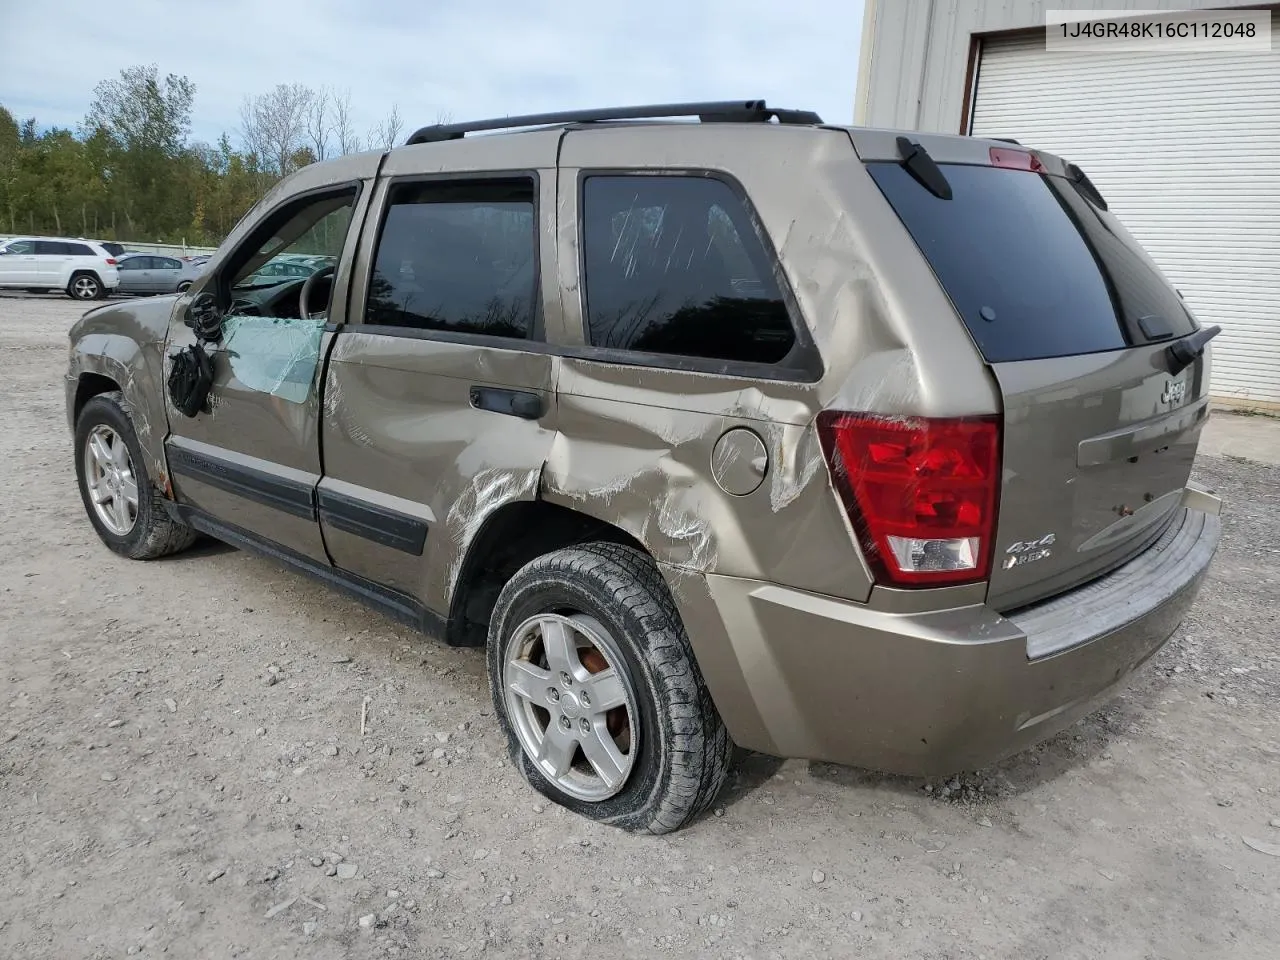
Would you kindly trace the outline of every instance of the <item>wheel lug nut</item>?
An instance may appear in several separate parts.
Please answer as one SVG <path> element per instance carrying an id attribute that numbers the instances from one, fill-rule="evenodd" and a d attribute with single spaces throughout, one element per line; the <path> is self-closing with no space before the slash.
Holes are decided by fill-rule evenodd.
<path id="1" fill-rule="evenodd" d="M 591 701 L 589 695 L 585 693 L 582 693 L 579 698 L 583 706 L 590 706 Z"/>
<path id="2" fill-rule="evenodd" d="M 589 722 L 585 717 L 580 720 L 580 728 L 583 734 L 589 734 L 591 730 L 591 726 Z"/>
<path id="3" fill-rule="evenodd" d="M 561 716 L 560 721 L 560 725 L 562 729 L 567 730 L 571 729 L 571 722 L 568 717 Z"/>
<path id="4" fill-rule="evenodd" d="M 552 702 L 558 702 L 560 699 L 560 692 L 555 688 L 549 688 L 547 693 L 548 699 Z"/>
<path id="5" fill-rule="evenodd" d="M 572 685 L 573 679 L 570 674 L 566 672 L 561 672 L 561 679 L 563 684 L 567 686 Z"/>

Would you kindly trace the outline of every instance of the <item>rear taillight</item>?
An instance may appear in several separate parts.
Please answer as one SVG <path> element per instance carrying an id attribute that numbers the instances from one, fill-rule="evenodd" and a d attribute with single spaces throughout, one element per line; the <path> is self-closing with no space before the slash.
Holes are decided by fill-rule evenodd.
<path id="1" fill-rule="evenodd" d="M 818 428 L 832 476 L 877 581 L 894 586 L 926 586 L 974 582 L 986 579 L 990 572 L 999 482 L 1000 417 L 948 419 L 898 418 L 825 411 L 818 417 Z"/>
<path id="2" fill-rule="evenodd" d="M 106 265 L 113 266 L 117 265 L 117 260 L 109 257 L 105 259 Z"/>
<path id="3" fill-rule="evenodd" d="M 1044 172 L 1044 167 L 1038 157 L 1028 151 L 998 147 L 992 147 L 989 151 L 991 166 L 1035 172 Z"/>

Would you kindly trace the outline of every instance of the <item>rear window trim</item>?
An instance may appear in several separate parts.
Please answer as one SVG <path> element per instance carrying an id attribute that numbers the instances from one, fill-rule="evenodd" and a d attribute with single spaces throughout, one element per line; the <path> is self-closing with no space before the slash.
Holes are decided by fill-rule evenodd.
<path id="1" fill-rule="evenodd" d="M 781 259 L 747 191 L 738 179 L 726 171 L 714 168 L 653 166 L 649 167 L 602 166 L 578 168 L 575 187 L 577 208 L 575 239 L 582 343 L 565 350 L 566 356 L 615 364 L 744 378 L 790 382 L 817 383 L 825 373 L 822 358 L 782 265 Z M 588 312 L 584 213 L 586 182 L 590 177 L 688 177 L 718 181 L 727 186 L 741 205 L 768 261 L 783 301 L 795 339 L 792 347 L 782 359 L 772 364 L 670 354 L 661 354 L 591 345 Z"/>
<path id="2" fill-rule="evenodd" d="M 927 265 L 939 288 L 946 297 L 987 365 L 1044 361 L 1073 356 L 1084 356 L 1123 352 L 1138 347 L 1152 347 L 1181 339 L 1180 335 L 1155 338 L 1148 337 L 1123 309 L 1119 295 L 1110 271 L 1102 260 L 1087 232 L 1080 223 L 1076 214 L 1051 190 L 1054 200 L 1075 228 L 1096 266 L 1107 292 L 1119 328 L 1125 343 L 1120 346 L 1096 350 L 1081 350 L 1055 356 L 991 361 L 987 359 L 942 279 L 897 207 L 876 183 L 877 191 L 888 205 Z M 1098 207 L 1075 179 L 1064 174 L 1002 167 L 989 163 L 957 161 L 944 161 L 937 164 L 942 168 L 961 167 L 1004 169 L 1011 175 L 1020 174 L 1060 180 L 1076 191 L 1087 204 Z M 876 165 L 901 166 L 901 161 L 887 158 L 862 160 L 865 167 Z M 1194 331 L 1200 326 L 1188 311 Z"/>

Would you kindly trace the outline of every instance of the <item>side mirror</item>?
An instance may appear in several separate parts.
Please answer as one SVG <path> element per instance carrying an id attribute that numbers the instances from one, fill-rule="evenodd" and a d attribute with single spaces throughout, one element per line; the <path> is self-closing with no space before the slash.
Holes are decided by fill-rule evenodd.
<path id="1" fill-rule="evenodd" d="M 221 341 L 222 327 L 222 313 L 218 305 L 217 298 L 212 292 L 202 291 L 193 298 L 186 308 L 185 322 L 195 333 L 198 339 L 205 342 L 215 343 Z"/>

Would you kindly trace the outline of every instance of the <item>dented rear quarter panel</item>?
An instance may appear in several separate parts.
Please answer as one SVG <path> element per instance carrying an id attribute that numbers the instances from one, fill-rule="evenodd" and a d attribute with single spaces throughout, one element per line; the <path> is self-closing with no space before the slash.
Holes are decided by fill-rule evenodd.
<path id="1" fill-rule="evenodd" d="M 845 130 L 704 124 L 570 131 L 561 150 L 557 215 L 557 263 L 566 343 L 585 348 L 579 241 L 579 178 L 593 170 L 636 169 L 657 174 L 718 175 L 740 184 L 794 300 L 795 321 L 804 323 L 822 357 L 822 372 L 810 379 L 698 372 L 603 361 L 584 349 L 563 359 L 558 387 L 558 430 L 543 479 L 542 497 L 618 525 L 640 541 L 665 568 L 771 581 L 865 603 L 872 597 L 873 582 L 830 480 L 814 425 L 817 414 L 826 407 L 901 416 L 957 416 L 997 412 L 999 398 L 976 350 L 900 222 L 866 173 Z M 744 497 L 727 493 L 713 480 L 712 459 L 717 440 L 733 427 L 755 431 L 766 447 L 768 462 L 762 484 Z"/>

